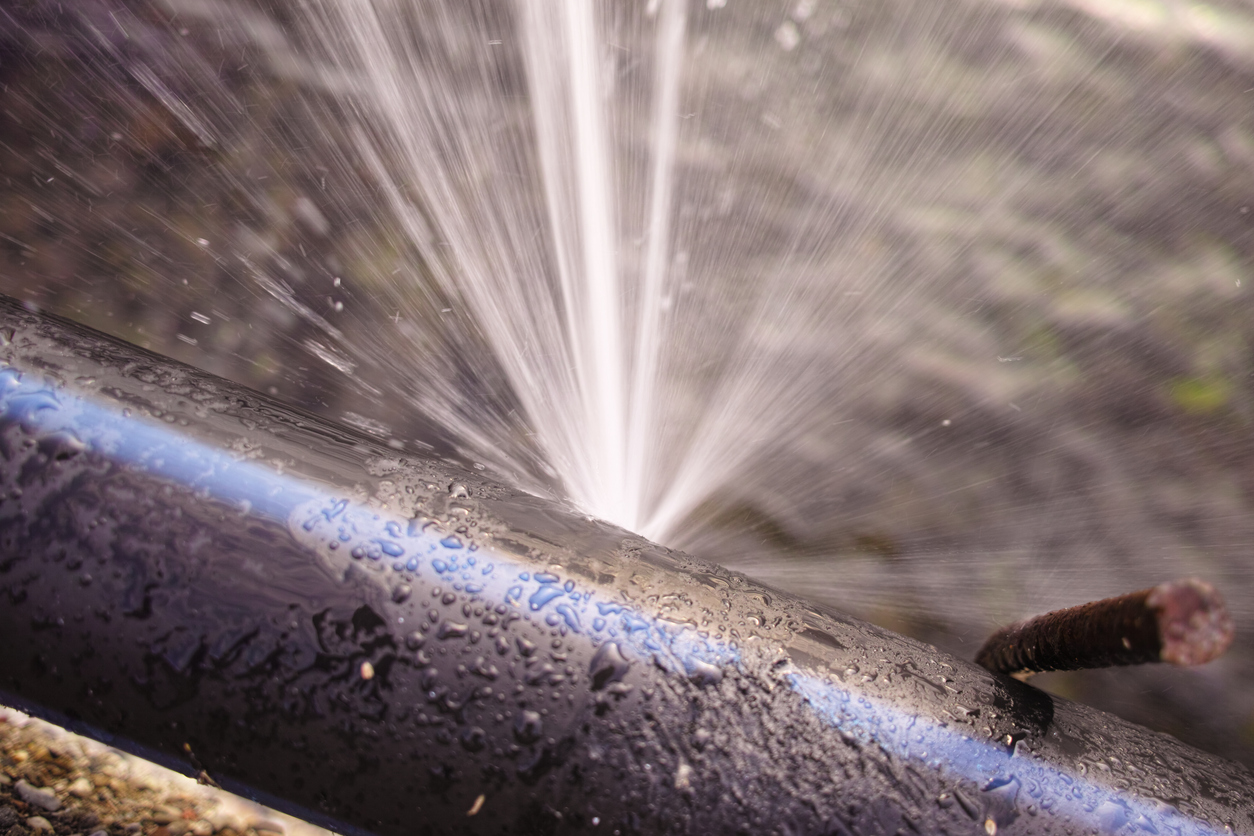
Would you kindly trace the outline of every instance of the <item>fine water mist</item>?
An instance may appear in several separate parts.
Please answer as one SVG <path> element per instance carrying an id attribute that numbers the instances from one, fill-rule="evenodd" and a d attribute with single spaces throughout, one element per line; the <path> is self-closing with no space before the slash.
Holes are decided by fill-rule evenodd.
<path id="1" fill-rule="evenodd" d="M 25 3 L 1 12 L 4 291 L 349 423 L 403 451 L 433 451 L 675 547 L 692 551 L 970 658 L 989 629 L 1026 615 L 1195 573 L 1221 587 L 1238 622 L 1237 648 L 1203 671 L 1143 670 L 1060 676 L 1042 683 L 1233 757 L 1254 761 L 1250 655 L 1254 481 L 1251 274 L 1254 251 L 1254 11 L 1246 4 L 1134 0 L 834 0 L 599 3 L 165 0 L 149 3 Z"/>

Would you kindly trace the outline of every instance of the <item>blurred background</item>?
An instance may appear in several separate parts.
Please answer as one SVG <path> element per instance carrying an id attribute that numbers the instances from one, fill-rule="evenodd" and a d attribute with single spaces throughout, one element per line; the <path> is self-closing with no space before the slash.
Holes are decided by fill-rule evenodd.
<path id="1" fill-rule="evenodd" d="M 1221 588 L 1238 624 L 1228 656 L 1199 670 L 1149 668 L 1048 675 L 1033 682 L 1254 766 L 1254 440 L 1254 4 L 1165 0 L 658 0 L 597 7 L 597 56 L 616 186 L 614 228 L 627 308 L 644 310 L 636 285 L 658 237 L 649 200 L 666 180 L 663 321 L 647 508 L 676 508 L 665 523 L 641 516 L 646 534 L 969 659 L 995 626 L 1044 611 L 1196 574 Z M 570 494 L 565 464 L 542 439 L 547 424 L 496 337 L 533 321 L 524 308 L 484 304 L 503 286 L 523 304 L 553 290 L 559 223 L 547 208 L 543 131 L 536 121 L 536 68 L 516 6 L 505 2 L 326 3 L 273 0 L 10 0 L 0 7 L 0 291 L 377 435 L 399 449 L 457 456 L 531 491 Z M 655 104 L 670 84 L 677 96 L 669 134 Z M 661 38 L 679 20 L 682 49 L 668 54 Z M 390 23 L 365 40 L 362 21 Z"/>

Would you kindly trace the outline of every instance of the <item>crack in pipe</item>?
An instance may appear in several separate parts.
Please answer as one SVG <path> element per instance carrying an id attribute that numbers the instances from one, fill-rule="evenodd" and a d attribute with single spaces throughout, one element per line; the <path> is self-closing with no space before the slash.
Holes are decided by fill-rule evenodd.
<path id="1" fill-rule="evenodd" d="M 382 834 L 532 832 L 880 834 L 963 833 L 1253 834 L 1249 771 L 1163 736 L 946 656 L 936 649 L 810 604 L 579 515 L 552 500 L 519 494 L 450 463 L 411 456 L 217 378 L 5 300 L 0 305 L 0 630 L 0 700 L 192 773 L 185 749 L 224 787 L 341 831 Z"/>

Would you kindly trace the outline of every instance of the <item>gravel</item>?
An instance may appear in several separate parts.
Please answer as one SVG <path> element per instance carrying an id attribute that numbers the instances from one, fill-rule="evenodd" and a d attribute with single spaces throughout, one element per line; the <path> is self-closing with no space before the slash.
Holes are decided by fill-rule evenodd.
<path id="1" fill-rule="evenodd" d="M 328 832 L 167 770 L 8 709 L 0 708 L 0 836 L 201 836 L 329 836 Z"/>

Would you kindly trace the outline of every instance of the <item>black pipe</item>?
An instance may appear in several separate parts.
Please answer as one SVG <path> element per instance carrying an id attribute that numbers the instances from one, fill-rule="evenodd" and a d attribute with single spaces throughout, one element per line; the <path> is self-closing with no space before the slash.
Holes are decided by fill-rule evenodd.
<path id="1" fill-rule="evenodd" d="M 0 700 L 194 773 L 200 768 L 226 787 L 319 822 L 375 834 L 452 833 L 987 833 L 1254 834 L 1250 771 L 1163 736 L 942 654 L 930 647 L 762 587 L 736 574 L 654 545 L 539 498 L 521 495 L 444 462 L 409 456 L 212 376 L 4 300 L 0 314 Z"/>

